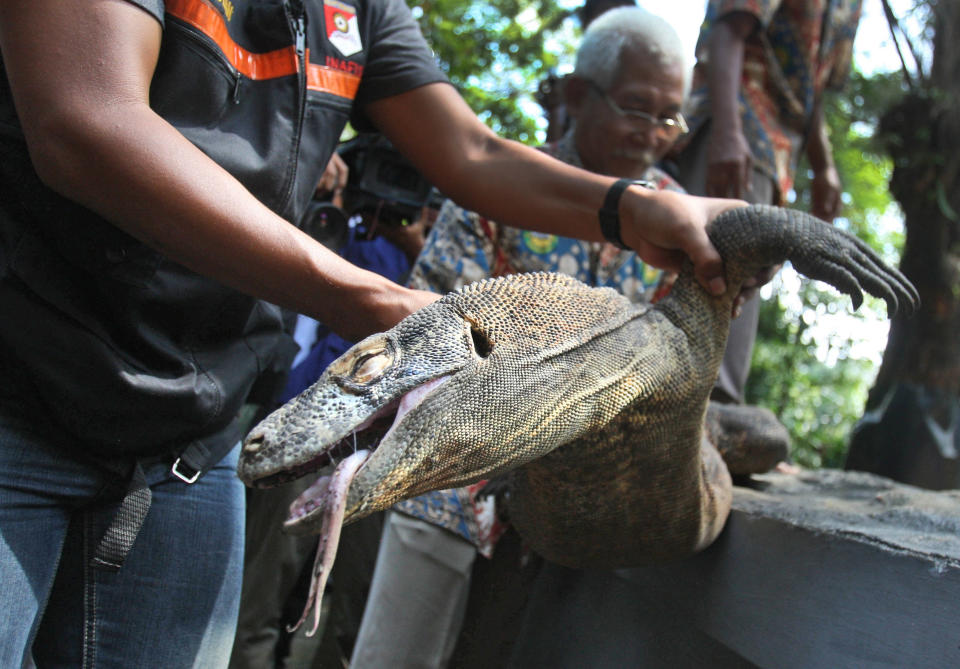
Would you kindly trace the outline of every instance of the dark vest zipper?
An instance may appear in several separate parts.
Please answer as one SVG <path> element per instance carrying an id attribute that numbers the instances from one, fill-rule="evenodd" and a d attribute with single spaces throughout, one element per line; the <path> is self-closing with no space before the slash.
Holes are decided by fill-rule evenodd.
<path id="1" fill-rule="evenodd" d="M 287 171 L 287 189 L 283 200 L 278 208 L 281 215 L 288 209 L 296 184 L 296 177 L 299 148 L 302 136 L 306 104 L 306 80 L 307 76 L 306 45 L 306 12 L 302 4 L 298 2 L 292 2 L 290 8 L 290 20 L 298 63 L 298 96 L 297 117 L 294 129 L 293 143 Z M 294 15 L 294 6 L 298 12 Z"/>

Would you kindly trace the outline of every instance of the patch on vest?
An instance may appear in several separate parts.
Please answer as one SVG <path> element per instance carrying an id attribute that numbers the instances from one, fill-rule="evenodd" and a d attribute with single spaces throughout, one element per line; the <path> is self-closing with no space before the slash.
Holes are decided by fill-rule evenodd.
<path id="1" fill-rule="evenodd" d="M 334 46 L 346 57 L 356 54 L 363 50 L 357 17 L 355 8 L 348 4 L 334 0 L 324 0 L 324 13 L 328 40 Z"/>

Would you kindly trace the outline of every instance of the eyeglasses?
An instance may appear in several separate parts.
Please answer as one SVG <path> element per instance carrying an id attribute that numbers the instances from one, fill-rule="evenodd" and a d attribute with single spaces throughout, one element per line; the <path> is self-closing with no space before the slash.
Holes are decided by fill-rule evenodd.
<path id="1" fill-rule="evenodd" d="M 662 140 L 672 142 L 688 132 L 688 127 L 682 115 L 678 112 L 672 117 L 660 118 L 639 110 L 623 109 L 603 90 L 594 81 L 588 81 L 591 87 L 606 103 L 615 113 L 638 127 L 648 128 L 654 125 L 657 129 L 657 137 Z"/>

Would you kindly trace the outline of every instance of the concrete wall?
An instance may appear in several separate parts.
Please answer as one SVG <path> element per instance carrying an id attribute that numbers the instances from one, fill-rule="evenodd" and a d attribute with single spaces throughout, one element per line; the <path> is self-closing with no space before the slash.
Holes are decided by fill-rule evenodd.
<path id="1" fill-rule="evenodd" d="M 774 474 L 757 477 L 755 489 L 737 488 L 735 509 L 723 534 L 713 546 L 690 560 L 663 566 L 613 571 L 577 571 L 546 564 L 534 582 L 509 666 L 518 668 L 757 667 L 788 669 L 896 667 L 923 668 L 960 667 L 960 491 L 931 493 L 866 474 L 830 470 L 789 475 Z"/>

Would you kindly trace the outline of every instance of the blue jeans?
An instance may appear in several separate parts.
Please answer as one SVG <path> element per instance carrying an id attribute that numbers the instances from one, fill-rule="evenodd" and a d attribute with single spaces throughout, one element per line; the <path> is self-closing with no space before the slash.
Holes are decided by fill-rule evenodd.
<path id="1" fill-rule="evenodd" d="M 144 468 L 153 495 L 151 508 L 123 567 L 117 573 L 91 569 L 89 561 L 118 503 L 101 499 L 113 480 L 99 468 L 71 456 L 69 436 L 0 403 L 0 634 L 0 668 L 31 667 L 31 653 L 38 667 L 102 668 L 113 667 L 216 668 L 228 665 L 239 605 L 244 527 L 244 490 L 235 473 L 238 448 L 194 484 L 188 485 L 170 475 L 169 462 Z"/>

